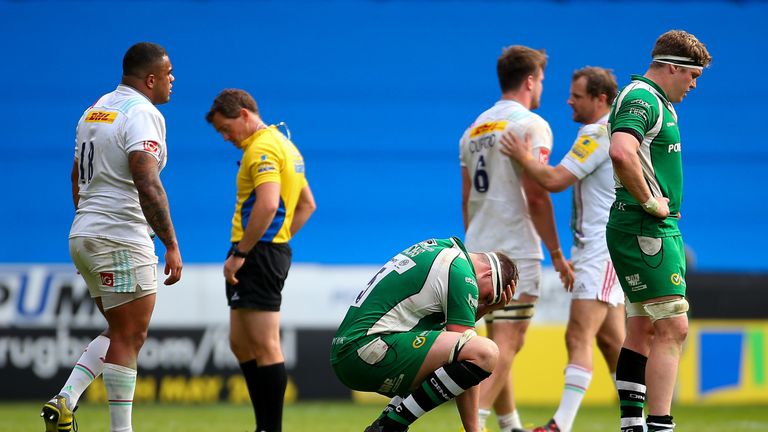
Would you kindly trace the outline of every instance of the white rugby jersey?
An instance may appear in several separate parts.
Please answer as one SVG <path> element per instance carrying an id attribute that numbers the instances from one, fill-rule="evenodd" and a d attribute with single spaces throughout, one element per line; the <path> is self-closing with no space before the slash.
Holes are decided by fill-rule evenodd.
<path id="1" fill-rule="evenodd" d="M 147 152 L 156 158 L 160 171 L 165 165 L 167 160 L 165 120 L 162 115 L 149 99 L 135 89 L 121 84 L 116 90 L 103 96 L 91 107 L 86 110 L 77 125 L 75 158 L 79 171 L 79 203 L 69 237 L 99 237 L 154 246 L 149 234 L 149 228 L 140 206 L 138 193 L 133 181 L 128 162 L 129 153 L 135 151 Z"/>
<path id="2" fill-rule="evenodd" d="M 608 255 L 605 237 L 605 231 L 610 209 L 615 197 L 613 171 L 609 153 L 610 140 L 607 129 L 607 114 L 595 123 L 582 126 L 573 145 L 560 164 L 580 180 L 573 186 L 573 204 L 571 226 L 574 237 L 574 253 L 582 252 L 591 256 Z"/>
<path id="3" fill-rule="evenodd" d="M 521 167 L 499 151 L 499 139 L 506 129 L 514 130 L 521 138 L 530 133 L 533 154 L 546 163 L 552 147 L 552 131 L 546 121 L 517 102 L 510 100 L 500 100 L 493 107 L 481 114 L 465 132 L 460 141 L 460 157 L 462 166 L 468 169 L 471 185 L 467 206 L 469 220 L 465 241 L 468 251 L 488 251 L 501 250 L 514 259 L 543 259 L 540 238 L 531 221 L 521 179 L 522 171 Z"/>

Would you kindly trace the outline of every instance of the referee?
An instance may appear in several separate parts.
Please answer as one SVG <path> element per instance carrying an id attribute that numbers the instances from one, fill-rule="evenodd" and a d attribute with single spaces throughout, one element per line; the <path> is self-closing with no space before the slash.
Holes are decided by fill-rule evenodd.
<path id="1" fill-rule="evenodd" d="M 279 332 L 279 314 L 282 296 L 281 292 L 290 267 L 292 253 L 288 242 L 305 223 L 316 208 L 313 195 L 305 176 L 305 167 L 303 157 L 294 144 L 273 125 L 267 125 L 262 121 L 254 98 L 242 89 L 225 89 L 215 99 L 206 119 L 226 141 L 230 141 L 243 152 L 237 178 L 237 199 L 232 223 L 231 246 L 224 267 L 227 300 L 230 308 L 230 344 L 246 380 L 256 419 L 256 430 L 260 432 L 281 432 L 283 403 L 287 379 Z"/>

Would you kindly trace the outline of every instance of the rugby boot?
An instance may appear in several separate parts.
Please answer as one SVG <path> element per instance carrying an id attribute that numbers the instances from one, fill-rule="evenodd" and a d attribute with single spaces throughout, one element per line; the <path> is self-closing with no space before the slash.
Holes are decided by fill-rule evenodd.
<path id="1" fill-rule="evenodd" d="M 378 418 L 370 425 L 363 431 L 366 432 L 384 432 L 393 431 L 396 429 L 385 429 L 384 425 L 382 423 L 381 418 Z M 406 427 L 403 429 L 398 429 L 398 431 L 406 432 L 409 429 Z"/>
<path id="2" fill-rule="evenodd" d="M 65 396 L 57 395 L 46 403 L 43 407 L 40 414 L 44 421 L 45 425 L 45 432 L 77 432 L 77 425 L 73 413 L 77 408 L 71 411 L 67 405 Z"/>
<path id="3" fill-rule="evenodd" d="M 559 427 L 554 419 L 551 419 L 546 425 L 537 427 L 531 430 L 531 432 L 561 432 L 560 428 Z"/>

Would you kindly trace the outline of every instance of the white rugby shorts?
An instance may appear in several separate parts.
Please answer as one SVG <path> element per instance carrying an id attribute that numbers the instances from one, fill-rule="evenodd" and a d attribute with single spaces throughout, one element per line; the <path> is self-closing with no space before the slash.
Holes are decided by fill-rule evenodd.
<path id="1" fill-rule="evenodd" d="M 580 260 L 574 260 L 574 270 L 575 276 L 574 287 L 572 293 L 572 299 L 596 300 L 607 303 L 614 307 L 620 304 L 624 304 L 624 294 L 619 283 L 617 275 L 612 263 L 609 257 L 599 257 Z"/>
<path id="2" fill-rule="evenodd" d="M 105 310 L 116 307 L 157 291 L 157 258 L 154 253 L 154 248 L 145 246 L 101 238 L 87 237 L 74 237 L 69 239 L 70 254 L 74 264 L 86 283 L 92 298 L 100 297 Z"/>

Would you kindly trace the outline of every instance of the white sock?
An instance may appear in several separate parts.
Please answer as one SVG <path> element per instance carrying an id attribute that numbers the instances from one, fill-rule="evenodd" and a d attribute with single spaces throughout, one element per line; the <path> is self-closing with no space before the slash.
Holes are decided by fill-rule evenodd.
<path id="1" fill-rule="evenodd" d="M 70 409 L 74 409 L 79 399 L 87 387 L 102 373 L 104 366 L 104 359 L 111 340 L 104 335 L 100 335 L 93 340 L 88 345 L 74 367 L 69 377 L 62 388 L 59 394 L 65 396 Z"/>
<path id="2" fill-rule="evenodd" d="M 482 408 L 478 410 L 479 428 L 484 431 L 486 424 L 487 418 L 491 415 L 491 410 L 483 409 Z"/>
<path id="3" fill-rule="evenodd" d="M 589 386 L 592 376 L 592 372 L 579 366 L 570 363 L 566 368 L 565 373 L 565 386 L 558 409 L 553 417 L 561 431 L 566 432 L 570 431 L 585 393 Z"/>
<path id="4" fill-rule="evenodd" d="M 522 424 L 520 419 L 518 410 L 516 409 L 511 413 L 503 415 L 497 415 L 498 424 L 501 432 L 510 432 L 514 429 L 522 429 Z"/>
<path id="5" fill-rule="evenodd" d="M 613 382 L 614 383 L 614 387 L 616 387 L 616 373 L 615 371 L 610 374 Z"/>
<path id="6" fill-rule="evenodd" d="M 399 396 L 394 396 L 390 401 L 387 406 L 384 410 L 383 413 L 387 413 L 393 410 L 402 402 L 403 398 Z"/>
<path id="7" fill-rule="evenodd" d="M 135 388 L 137 372 L 133 369 L 119 365 L 108 363 L 104 363 L 103 378 L 106 388 L 109 402 L 110 420 L 110 432 L 132 432 L 131 416 L 133 399 Z"/>

